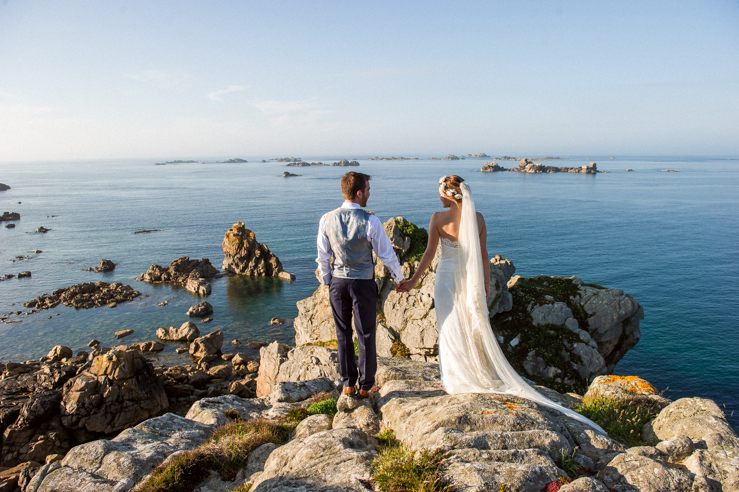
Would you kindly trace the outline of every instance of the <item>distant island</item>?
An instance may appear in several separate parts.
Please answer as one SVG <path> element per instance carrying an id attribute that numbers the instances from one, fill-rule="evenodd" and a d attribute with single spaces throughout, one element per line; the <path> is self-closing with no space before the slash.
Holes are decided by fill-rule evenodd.
<path id="1" fill-rule="evenodd" d="M 487 158 L 491 157 L 484 153 L 475 153 L 473 154 L 468 154 L 467 157 L 470 158 Z"/>
<path id="2" fill-rule="evenodd" d="M 406 157 L 380 157 L 376 156 L 368 159 L 369 160 L 374 160 L 378 161 L 383 160 L 381 161 L 401 160 L 419 160 L 419 158 L 417 157 L 410 158 Z"/>
<path id="3" fill-rule="evenodd" d="M 571 173 L 594 174 L 604 171 L 598 171 L 595 161 L 589 164 L 578 167 L 564 167 L 548 166 L 541 163 L 533 162 L 529 159 L 524 158 L 519 161 L 519 166 L 516 168 L 505 168 L 501 166 L 496 162 L 488 162 L 479 170 L 483 172 L 501 172 L 505 171 L 529 173 L 560 173 L 558 172 Z"/>
<path id="4" fill-rule="evenodd" d="M 528 160 L 534 161 L 534 160 L 538 161 L 553 160 L 560 160 L 564 158 L 558 157 L 539 157 L 537 158 L 531 158 Z M 519 161 L 523 158 L 508 156 L 501 156 L 503 157 L 498 157 L 492 158 L 495 160 L 508 160 Z"/>
<path id="5" fill-rule="evenodd" d="M 297 167 L 320 166 L 358 166 L 360 165 L 358 161 L 354 160 L 341 159 L 340 161 L 328 164 L 321 162 L 305 162 L 299 159 L 296 161 L 288 161 L 289 163 L 284 166 L 289 167 Z M 282 161 L 278 160 L 278 162 L 286 162 L 286 161 Z"/>
<path id="6" fill-rule="evenodd" d="M 154 165 L 160 165 L 177 164 L 194 163 L 198 163 L 198 161 L 192 160 L 175 160 L 173 161 L 169 161 L 162 163 L 157 163 Z"/>
<path id="7" fill-rule="evenodd" d="M 226 161 L 219 161 L 215 163 L 246 163 L 249 161 L 239 158 L 234 158 Z"/>

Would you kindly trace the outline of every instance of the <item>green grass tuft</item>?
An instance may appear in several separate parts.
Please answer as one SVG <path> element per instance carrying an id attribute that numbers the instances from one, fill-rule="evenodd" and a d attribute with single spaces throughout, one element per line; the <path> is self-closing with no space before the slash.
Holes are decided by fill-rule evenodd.
<path id="1" fill-rule="evenodd" d="M 598 424 L 607 432 L 610 437 L 629 447 L 647 445 L 641 438 L 641 428 L 658 415 L 662 408 L 660 404 L 648 398 L 641 396 L 636 396 L 626 399 L 616 399 L 597 396 L 585 398 L 576 411 Z"/>
<path id="2" fill-rule="evenodd" d="M 214 470 L 219 472 L 224 480 L 233 480 L 238 470 L 246 465 L 249 453 L 261 445 L 270 442 L 280 445 L 288 441 L 292 426 L 280 424 L 262 419 L 248 421 L 238 420 L 218 429 L 204 445 L 179 455 L 168 464 L 155 469 L 147 480 L 138 488 L 138 492 L 186 492 L 191 491 Z"/>
<path id="3" fill-rule="evenodd" d="M 337 403 L 334 398 L 330 398 L 316 403 L 311 404 L 308 408 L 308 412 L 310 415 L 325 414 L 330 416 L 334 416 L 337 412 Z"/>
<path id="4" fill-rule="evenodd" d="M 441 463 L 444 457 L 442 453 L 430 453 L 426 451 L 415 453 L 395 439 L 391 431 L 389 434 L 383 433 L 378 436 L 381 444 L 379 454 L 372 463 L 374 474 L 373 478 L 378 490 L 385 492 L 403 492 L 410 491 L 433 492 L 450 492 L 451 490 L 442 478 L 442 467 Z"/>
<path id="5" fill-rule="evenodd" d="M 292 422 L 299 423 L 310 415 L 309 411 L 306 408 L 301 407 L 295 408 L 289 410 L 287 414 L 287 419 Z"/>

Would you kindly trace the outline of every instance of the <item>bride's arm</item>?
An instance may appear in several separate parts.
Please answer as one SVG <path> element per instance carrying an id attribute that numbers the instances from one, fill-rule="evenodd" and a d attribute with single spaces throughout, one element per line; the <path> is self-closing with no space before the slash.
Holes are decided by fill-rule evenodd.
<path id="1" fill-rule="evenodd" d="M 405 282 L 402 290 L 406 292 L 417 285 L 424 273 L 432 262 L 435 255 L 439 240 L 439 235 L 436 222 L 436 213 L 432 215 L 429 225 L 429 231 L 427 247 L 423 255 L 418 268 L 412 278 Z"/>
<path id="2" fill-rule="evenodd" d="M 484 282 L 486 297 L 487 299 L 490 295 L 490 266 L 489 257 L 486 244 L 487 242 L 487 233 L 485 221 L 483 215 L 478 212 L 477 214 L 479 231 L 480 245 L 484 276 Z"/>

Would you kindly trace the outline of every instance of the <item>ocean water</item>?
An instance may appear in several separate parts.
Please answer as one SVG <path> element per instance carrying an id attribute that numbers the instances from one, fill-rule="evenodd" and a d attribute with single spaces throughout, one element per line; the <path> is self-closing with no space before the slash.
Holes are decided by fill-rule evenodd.
<path id="1" fill-rule="evenodd" d="M 0 275 L 30 270 L 33 277 L 0 281 L 0 315 L 24 309 L 22 304 L 39 295 L 80 282 L 100 280 L 130 284 L 145 295 L 119 307 L 82 310 L 61 306 L 32 315 L 10 316 L 11 323 L 0 323 L 0 361 L 43 357 L 55 343 L 82 350 L 93 337 L 108 347 L 116 343 L 113 332 L 129 327 L 135 330 L 123 343 L 154 340 L 157 327 L 178 326 L 186 320 L 185 310 L 200 300 L 183 289 L 134 281 L 153 263 L 165 266 L 178 257 L 209 258 L 218 269 L 223 261 L 221 243 L 226 229 L 241 220 L 280 258 L 286 270 L 296 274 L 297 281 L 228 277 L 215 280 L 209 301 L 214 307 L 213 323 L 199 325 L 202 333 L 223 329 L 227 340 L 295 342 L 291 320 L 298 314 L 295 303 L 315 291 L 315 236 L 320 215 L 342 204 L 338 180 L 347 168 L 335 167 L 288 168 L 279 163 L 247 158 L 248 164 L 186 164 L 155 166 L 155 160 L 0 164 L 0 180 L 13 188 L 0 194 L 0 210 L 21 213 L 15 229 L 0 228 Z M 724 407 L 734 426 L 739 425 L 739 205 L 739 160 L 684 157 L 571 156 L 553 165 L 578 166 L 595 160 L 605 173 L 599 175 L 492 173 L 475 172 L 488 158 L 453 161 L 361 161 L 358 170 L 372 175 L 369 207 L 383 220 L 400 215 L 426 228 L 431 214 L 441 209 L 436 186 L 440 175 L 459 174 L 471 184 L 478 210 L 487 217 L 489 252 L 511 259 L 520 274 L 573 276 L 630 293 L 644 308 L 641 342 L 616 366 L 616 374 L 643 376 L 670 397 L 700 396 L 714 399 Z M 188 356 L 174 354 L 179 344 L 171 342 L 157 358 L 168 363 L 184 363 Z M 106 257 L 118 264 L 114 272 L 104 274 L 82 271 Z M 284 326 L 269 326 L 272 316 L 289 318 Z M 331 162 L 336 158 L 316 156 L 305 160 Z M 285 169 L 303 176 L 292 178 L 280 177 Z M 133 235 L 139 229 L 158 229 L 162 232 Z M 51 230 L 46 235 L 33 232 L 41 225 Z M 505 167 L 515 167 L 515 161 L 498 161 Z M 168 299 L 168 306 L 155 305 Z"/>

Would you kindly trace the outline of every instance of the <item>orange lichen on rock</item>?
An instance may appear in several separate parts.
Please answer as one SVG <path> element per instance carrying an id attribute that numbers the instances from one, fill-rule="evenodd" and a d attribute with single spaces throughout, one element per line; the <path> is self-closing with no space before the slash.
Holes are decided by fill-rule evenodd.
<path id="1" fill-rule="evenodd" d="M 657 395 L 660 394 L 655 387 L 643 379 L 637 376 L 623 376 L 609 375 L 603 377 L 602 384 L 614 384 L 625 391 L 642 394 Z"/>

